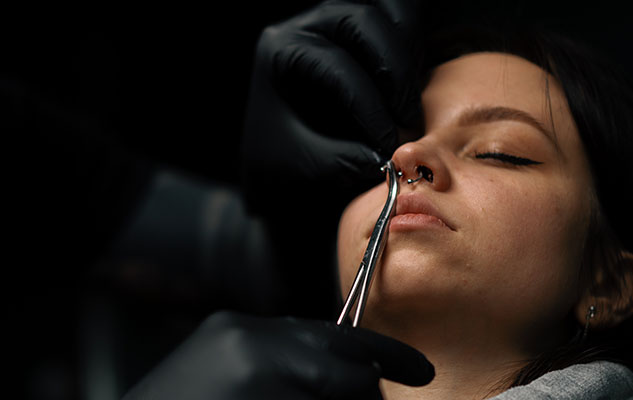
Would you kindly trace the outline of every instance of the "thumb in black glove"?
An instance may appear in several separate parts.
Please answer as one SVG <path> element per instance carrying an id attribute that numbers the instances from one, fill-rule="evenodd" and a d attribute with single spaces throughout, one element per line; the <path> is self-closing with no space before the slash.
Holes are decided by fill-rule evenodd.
<path id="1" fill-rule="evenodd" d="M 233 400 L 263 398 L 314 399 L 337 399 L 382 398 L 378 386 L 380 377 L 418 387 L 426 384 L 435 376 L 433 366 L 416 350 L 394 339 L 360 328 L 338 326 L 331 322 L 285 318 L 267 319 L 226 312 L 212 316 L 180 347 L 127 395 L 123 400 L 158 399 L 229 399 Z"/>
<path id="2" fill-rule="evenodd" d="M 266 190 L 282 176 L 285 181 L 297 185 L 306 181 L 319 187 L 319 183 L 360 190 L 376 183 L 381 176 L 379 170 L 382 160 L 389 158 L 397 146 L 397 125 L 414 129 L 421 128 L 420 87 L 417 76 L 418 52 L 422 38 L 422 2 L 415 0 L 377 0 L 363 4 L 340 0 L 326 2 L 296 17 L 265 29 L 258 43 L 245 124 L 243 150 L 247 194 L 252 204 L 254 196 Z"/>

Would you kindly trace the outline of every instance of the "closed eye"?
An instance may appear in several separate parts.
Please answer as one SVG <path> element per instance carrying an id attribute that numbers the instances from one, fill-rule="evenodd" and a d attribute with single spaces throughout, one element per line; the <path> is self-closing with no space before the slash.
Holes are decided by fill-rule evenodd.
<path id="1" fill-rule="evenodd" d="M 492 159 L 500 161 L 506 163 L 519 166 L 534 165 L 542 164 L 542 162 L 537 161 L 504 153 L 498 152 L 487 152 L 483 153 L 476 153 L 475 156 L 478 159 Z"/>

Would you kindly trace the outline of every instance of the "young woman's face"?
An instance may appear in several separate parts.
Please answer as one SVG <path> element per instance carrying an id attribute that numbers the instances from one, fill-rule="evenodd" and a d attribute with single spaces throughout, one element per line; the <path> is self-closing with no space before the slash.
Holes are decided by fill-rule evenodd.
<path id="1" fill-rule="evenodd" d="M 396 327 L 442 321 L 447 331 L 462 324 L 474 330 L 485 327 L 524 347 L 544 345 L 541 335 L 552 337 L 563 329 L 563 322 L 578 299 L 580 287 L 580 268 L 592 204 L 592 181 L 584 151 L 563 93 L 552 77 L 535 65 L 519 57 L 500 53 L 474 53 L 448 62 L 436 68 L 421 97 L 425 120 L 425 132 L 418 140 L 403 144 L 393 155 L 394 164 L 404 174 L 382 261 L 378 267 L 362 325 L 390 334 L 398 331 Z M 342 292 L 346 294 L 353 280 L 373 227 L 387 197 L 387 184 L 382 184 L 355 198 L 343 213 L 339 226 L 338 255 Z M 425 166 L 433 175 L 408 185 L 405 179 L 418 177 L 417 166 Z"/>

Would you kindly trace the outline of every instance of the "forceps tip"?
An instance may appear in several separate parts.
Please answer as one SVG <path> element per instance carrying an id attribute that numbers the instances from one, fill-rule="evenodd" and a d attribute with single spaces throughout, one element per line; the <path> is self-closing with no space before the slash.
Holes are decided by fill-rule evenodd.
<path id="1" fill-rule="evenodd" d="M 383 172 L 390 168 L 395 168 L 395 167 L 392 160 L 390 160 L 388 161 L 380 167 L 380 171 Z M 396 173 L 398 177 L 401 177 L 403 175 L 402 171 L 397 171 Z"/>

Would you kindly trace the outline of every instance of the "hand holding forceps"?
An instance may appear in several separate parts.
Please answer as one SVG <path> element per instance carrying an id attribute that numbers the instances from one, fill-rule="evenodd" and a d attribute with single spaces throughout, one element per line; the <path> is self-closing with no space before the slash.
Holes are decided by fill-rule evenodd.
<path id="1" fill-rule="evenodd" d="M 373 274 L 376 264 L 382 253 L 387 239 L 387 232 L 389 221 L 395 211 L 396 199 L 399 191 L 398 178 L 401 174 L 395 171 L 395 167 L 391 159 L 380 169 L 387 174 L 388 193 L 387 200 L 376 223 L 370 238 L 368 246 L 363 257 L 353 284 L 348 295 L 341 313 L 337 321 L 337 325 L 341 325 L 350 311 L 357 298 L 358 302 L 352 324 L 353 327 L 357 327 L 360 322 L 368 296 Z"/>

